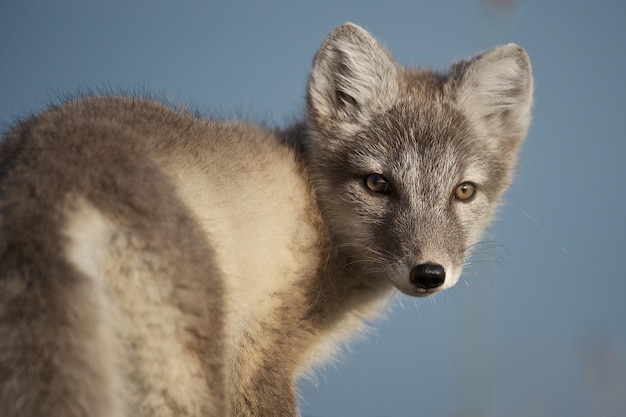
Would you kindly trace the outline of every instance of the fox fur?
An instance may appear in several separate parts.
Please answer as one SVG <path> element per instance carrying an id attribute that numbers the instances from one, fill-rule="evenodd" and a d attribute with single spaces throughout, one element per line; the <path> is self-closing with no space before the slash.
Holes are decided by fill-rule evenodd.
<path id="1" fill-rule="evenodd" d="M 315 56 L 308 83 L 305 118 L 282 131 L 238 121 L 211 121 L 145 98 L 116 96 L 83 97 L 51 108 L 14 126 L 0 143 L 0 415 L 4 417 L 223 416 L 298 416 L 295 379 L 311 367 L 322 363 L 384 305 L 394 288 L 420 298 L 455 285 L 463 264 L 489 222 L 514 174 L 518 149 L 529 127 L 533 83 L 529 59 L 524 50 L 513 44 L 494 48 L 472 59 L 454 63 L 446 74 L 402 67 L 367 31 L 348 22 L 332 31 Z"/>

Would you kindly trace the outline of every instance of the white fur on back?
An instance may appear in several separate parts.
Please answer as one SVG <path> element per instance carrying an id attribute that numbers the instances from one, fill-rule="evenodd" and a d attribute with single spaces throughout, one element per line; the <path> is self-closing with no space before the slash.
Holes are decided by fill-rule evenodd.
<path id="1" fill-rule="evenodd" d="M 68 239 L 66 254 L 68 260 L 88 281 L 87 287 L 90 291 L 83 296 L 93 299 L 91 304 L 98 318 L 97 327 L 98 340 L 90 350 L 94 353 L 93 362 L 102 364 L 102 372 L 106 375 L 104 379 L 108 382 L 108 389 L 100 395 L 109 397 L 106 402 L 110 405 L 112 417 L 124 415 L 124 388 L 118 366 L 120 351 L 116 335 L 117 320 L 119 316 L 117 308 L 112 302 L 106 290 L 105 266 L 108 256 L 108 245 L 112 228 L 111 223 L 94 208 L 84 200 L 79 200 L 69 213 L 64 234 Z"/>
<path id="2" fill-rule="evenodd" d="M 92 307 L 99 310 L 102 320 L 100 356 L 93 359 L 103 364 L 111 382 L 112 403 L 117 404 L 118 411 L 112 415 L 126 415 L 118 410 L 129 406 L 134 410 L 164 410 L 165 393 L 187 409 L 199 414 L 202 406 L 198 401 L 203 397 L 200 389 L 204 386 L 200 363 L 195 356 L 189 354 L 184 347 L 185 336 L 183 314 L 169 302 L 173 284 L 171 279 L 155 281 L 163 260 L 150 252 L 139 238 L 117 226 L 94 207 L 82 199 L 78 201 L 77 207 L 68 218 L 65 234 L 70 240 L 65 253 L 69 261 L 92 283 L 98 302 Z M 121 375 L 126 375 L 126 381 L 136 381 L 138 386 L 122 383 Z"/>

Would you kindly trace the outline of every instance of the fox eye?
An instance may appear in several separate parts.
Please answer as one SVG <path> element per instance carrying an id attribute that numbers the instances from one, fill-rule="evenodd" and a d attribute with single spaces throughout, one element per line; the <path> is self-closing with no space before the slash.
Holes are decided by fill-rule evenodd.
<path id="1" fill-rule="evenodd" d="M 476 184 L 469 182 L 464 182 L 456 186 L 454 193 L 454 198 L 460 201 L 464 202 L 468 202 L 472 200 L 475 195 L 476 191 Z"/>
<path id="2" fill-rule="evenodd" d="M 364 180 L 365 184 L 370 191 L 375 193 L 388 194 L 391 192 L 391 187 L 389 183 L 385 177 L 379 174 L 371 174 L 366 176 Z"/>

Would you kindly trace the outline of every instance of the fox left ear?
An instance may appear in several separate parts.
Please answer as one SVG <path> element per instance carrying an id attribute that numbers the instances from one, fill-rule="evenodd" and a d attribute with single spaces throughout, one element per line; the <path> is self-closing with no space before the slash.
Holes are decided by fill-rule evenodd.
<path id="1" fill-rule="evenodd" d="M 486 129 L 485 134 L 495 139 L 500 139 L 500 146 L 516 146 L 525 136 L 530 125 L 533 85 L 533 80 L 531 66 L 529 58 L 525 51 L 514 43 L 494 48 L 480 55 L 469 61 L 462 61 L 453 65 L 450 72 L 451 87 L 458 102 L 470 117 L 478 121 Z"/>
<path id="2" fill-rule="evenodd" d="M 390 103 L 396 95 L 398 90 L 397 68 L 388 52 L 366 31 L 357 25 L 346 23 L 333 30 L 328 36 L 316 55 L 308 84 L 307 102 L 308 112 L 312 120 L 320 126 L 327 128 L 334 125 L 335 135 L 337 128 L 350 133 L 351 128 L 361 126 Z"/>

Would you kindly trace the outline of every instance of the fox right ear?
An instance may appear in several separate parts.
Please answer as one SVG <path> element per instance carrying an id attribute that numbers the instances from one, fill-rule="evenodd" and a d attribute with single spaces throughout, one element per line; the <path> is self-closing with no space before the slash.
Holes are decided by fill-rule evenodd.
<path id="1" fill-rule="evenodd" d="M 533 79 L 530 61 L 525 51 L 514 43 L 494 48 L 468 61 L 462 61 L 454 65 L 451 70 L 451 78 L 457 100 L 470 115 L 480 121 L 487 130 L 486 134 L 498 141 L 498 145 L 506 147 L 516 146 L 525 136 L 530 123 L 533 87 Z"/>
<path id="2" fill-rule="evenodd" d="M 320 126 L 338 125 L 349 132 L 351 127 L 363 126 L 377 112 L 387 107 L 398 91 L 397 68 L 388 52 L 366 31 L 357 25 L 346 23 L 336 28 L 329 34 L 316 55 L 308 84 L 307 101 L 308 112 L 312 120 Z"/>

